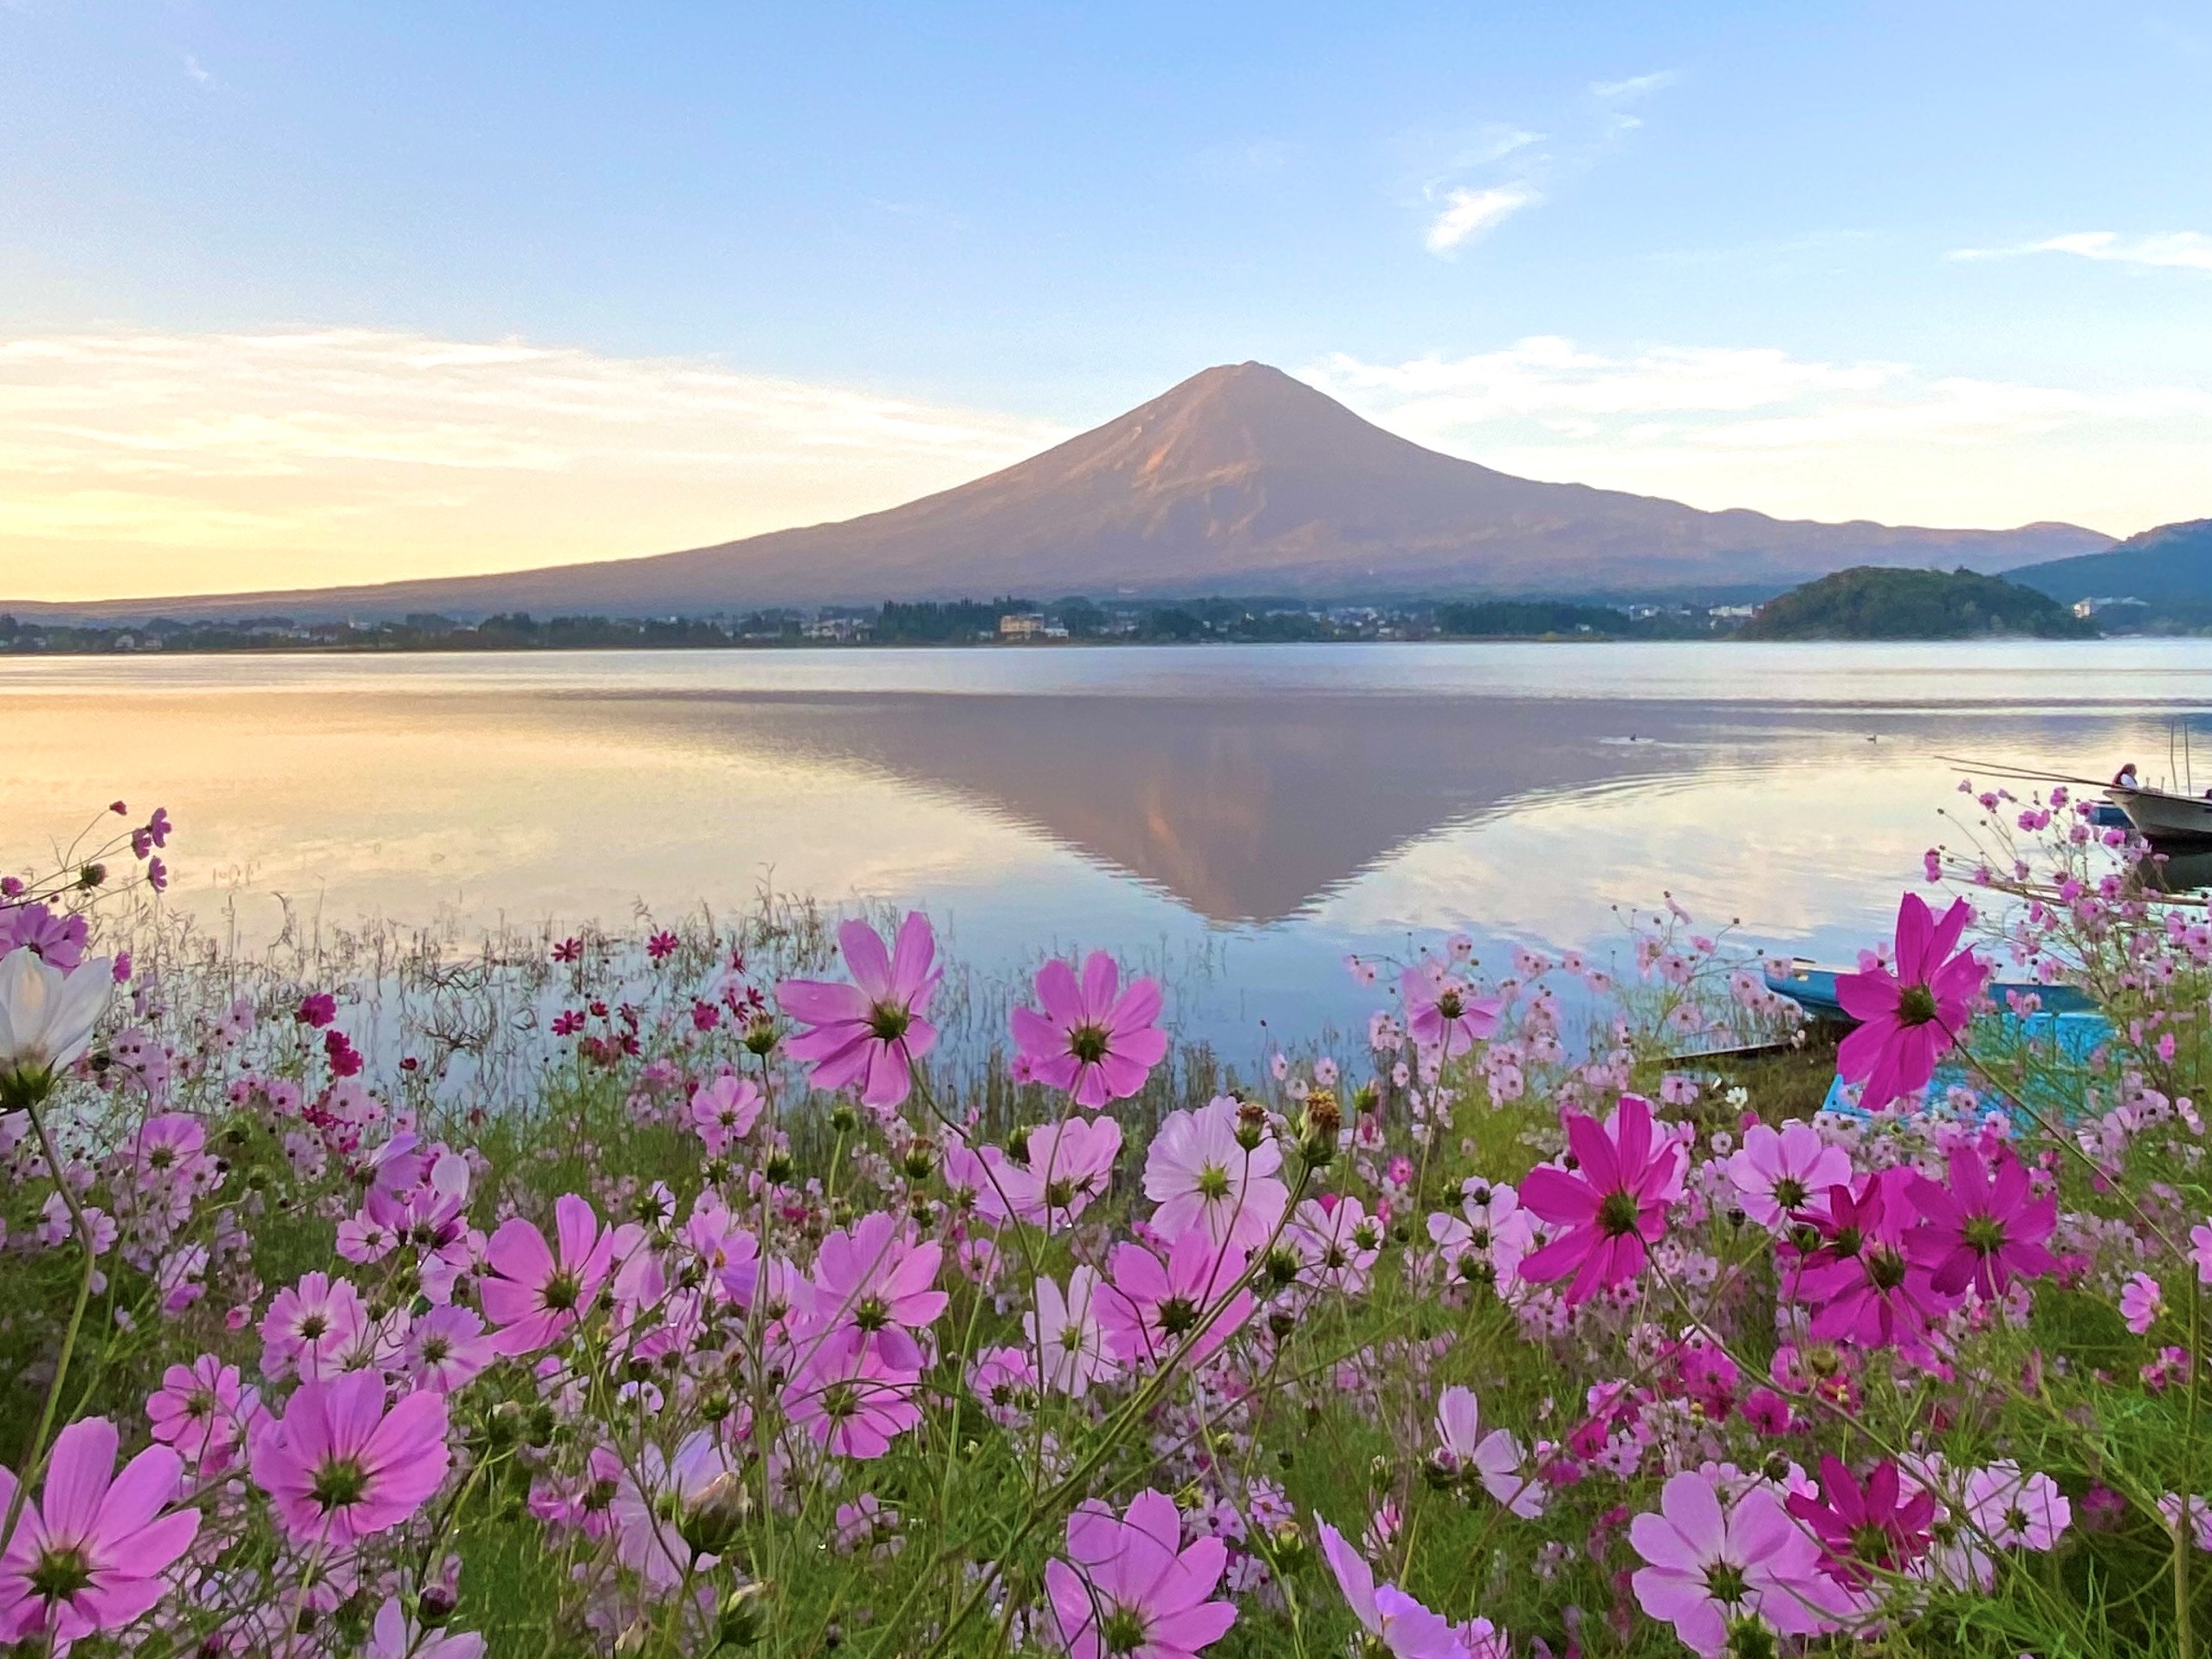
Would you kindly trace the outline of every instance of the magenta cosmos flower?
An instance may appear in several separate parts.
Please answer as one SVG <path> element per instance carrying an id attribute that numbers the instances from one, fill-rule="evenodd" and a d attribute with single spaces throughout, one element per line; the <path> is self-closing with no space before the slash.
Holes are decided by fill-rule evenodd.
<path id="1" fill-rule="evenodd" d="M 1180 1549 L 1181 1519 L 1173 1500 L 1157 1490 L 1146 1490 L 1134 1498 L 1122 1520 L 1100 1501 L 1088 1501 L 1068 1519 L 1066 1559 L 1050 1561 L 1045 1572 L 1050 1617 L 1059 1643 L 1073 1659 L 1189 1659 L 1222 1636 L 1234 1623 L 1237 1612 L 1230 1603 L 1211 1599 L 1226 1565 L 1226 1547 L 1219 1539 L 1206 1536 Z"/>
<path id="2" fill-rule="evenodd" d="M 1080 983 L 1068 963 L 1056 959 L 1044 965 L 1033 983 L 1043 1012 L 1024 1008 L 1012 1010 L 1009 1018 L 1013 1036 L 1037 1081 L 1068 1092 L 1078 1106 L 1094 1109 L 1136 1094 L 1167 1052 L 1167 1036 L 1156 1024 L 1161 1010 L 1161 988 L 1149 978 L 1138 978 L 1122 989 L 1118 966 L 1108 952 L 1094 952 L 1084 960 Z"/>
<path id="3" fill-rule="evenodd" d="M 385 1385 L 379 1373 L 350 1372 L 328 1383 L 302 1385 L 288 1403 L 284 1417 L 261 1434 L 251 1450 L 252 1479 L 271 1497 L 284 1530 L 294 1540 L 340 1549 L 407 1521 L 438 1488 L 449 1467 L 447 1404 L 443 1396 L 426 1391 L 411 1394 L 387 1410 Z"/>
<path id="4" fill-rule="evenodd" d="M 1565 1295 L 1569 1305 L 1581 1302 L 1613 1285 L 1634 1279 L 1646 1266 L 1649 1249 L 1665 1232 L 1667 1206 L 1680 1194 L 1685 1172 L 1685 1152 L 1671 1136 L 1656 1136 L 1649 1102 L 1640 1096 L 1623 1094 L 1611 1122 L 1602 1127 L 1586 1114 L 1570 1114 L 1566 1123 L 1569 1150 L 1576 1166 L 1572 1172 L 1547 1165 L 1531 1171 L 1518 1190 L 1521 1206 L 1565 1231 L 1528 1256 L 1519 1265 L 1522 1278 L 1542 1284 L 1574 1275 Z"/>
<path id="5" fill-rule="evenodd" d="M 1949 1153 L 1947 1185 L 1916 1175 L 1909 1184 L 1910 1197 L 1925 1220 L 1907 1236 L 1907 1249 L 1915 1261 L 1931 1269 L 1933 1287 L 1941 1294 L 1956 1295 L 1972 1284 L 1987 1301 L 2002 1297 L 2015 1278 L 2034 1279 L 2054 1271 L 2058 1262 L 2045 1243 L 2055 1230 L 2058 1205 L 2055 1193 L 2034 1198 L 2029 1172 L 2008 1146 L 1998 1147 L 1993 1172 L 1971 1146 L 1959 1146 Z"/>
<path id="6" fill-rule="evenodd" d="M 810 1028 L 792 1037 L 785 1046 L 792 1057 L 812 1062 L 810 1079 L 816 1088 L 833 1090 L 857 1083 L 863 1104 L 892 1108 L 904 1102 L 910 1091 L 912 1062 L 928 1054 L 935 1041 L 936 1029 L 923 1017 L 941 978 L 930 925 L 919 912 L 909 912 L 902 924 L 891 951 L 863 921 L 847 921 L 839 929 L 840 945 L 853 983 L 787 979 L 778 987 L 777 997 L 785 1012 Z"/>
<path id="7" fill-rule="evenodd" d="M 849 1228 L 834 1230 L 824 1239 L 818 1254 L 814 1275 L 813 1316 L 825 1327 L 851 1326 L 870 1338 L 893 1331 L 922 1334 L 942 1314 L 949 1301 L 947 1294 L 935 1288 L 942 1257 L 942 1246 L 935 1242 L 916 1242 L 904 1223 L 884 1211 L 870 1211 Z M 900 1345 L 897 1352 L 919 1352 L 908 1343 Z"/>
<path id="8" fill-rule="evenodd" d="M 1334 1527 L 1316 1516 L 1320 1547 L 1342 1594 L 1369 1641 L 1368 1652 L 1376 1648 L 1396 1659 L 1462 1659 L 1465 1650 L 1451 1623 L 1390 1583 L 1377 1585 L 1370 1565 Z"/>
<path id="9" fill-rule="evenodd" d="M 538 1228 L 521 1217 L 510 1217 L 495 1232 L 487 1249 L 488 1275 L 480 1286 L 480 1298 L 486 1318 L 501 1328 L 493 1340 L 497 1353 L 527 1355 L 553 1345 L 575 1327 L 593 1300 L 612 1264 L 615 1241 L 612 1231 L 602 1231 L 589 1202 L 576 1194 L 566 1194 L 555 1201 L 557 1255 Z"/>
<path id="10" fill-rule="evenodd" d="M 194 1509 L 171 1510 L 182 1475 L 182 1459 L 166 1445 L 147 1449 L 115 1473 L 118 1431 L 106 1417 L 70 1423 L 54 1440 L 39 1501 L 24 1501 L 16 1527 L 0 1558 L 0 1643 L 43 1637 L 57 1649 L 83 1636 L 126 1627 L 154 1607 L 165 1589 L 164 1576 L 195 1538 L 202 1516 Z M 0 1469 L 0 1516 L 17 1501 L 15 1478 Z"/>
<path id="11" fill-rule="evenodd" d="M 1952 954 L 1972 912 L 1963 899 L 1956 901 L 1939 923 L 1918 894 L 1903 896 L 1898 915 L 1894 972 L 1879 966 L 1836 978 L 1837 997 L 1845 1011 L 1861 1023 L 1838 1048 L 1838 1072 L 1846 1081 L 1862 1084 L 1861 1105 L 1872 1111 L 1929 1084 L 1937 1059 L 1953 1045 L 1969 1021 L 1989 969 L 1969 949 Z"/>
<path id="12" fill-rule="evenodd" d="M 1903 1572 L 1926 1553 L 1937 1509 L 1936 1498 L 1923 1491 L 1905 1498 L 1899 1470 L 1894 1462 L 1885 1459 L 1871 1470 L 1863 1486 L 1837 1458 L 1829 1454 L 1820 1462 L 1819 1496 L 1795 1493 L 1787 1499 L 1788 1512 L 1811 1529 L 1822 1547 L 1822 1566 L 1830 1577 L 1848 1588 L 1860 1589 L 1872 1581 L 1873 1572 Z"/>
<path id="13" fill-rule="evenodd" d="M 1747 1619 L 1756 1619 L 1786 1635 L 1810 1635 L 1828 1627 L 1832 1611 L 1840 1611 L 1834 1586 L 1822 1572 L 1821 1546 L 1791 1517 L 1772 1489 L 1756 1486 L 1726 1506 L 1709 1475 L 1689 1471 L 1672 1477 L 1662 1489 L 1659 1513 L 1638 1514 L 1630 1524 L 1629 1540 L 1646 1564 L 1633 1575 L 1633 1587 L 1646 1615 L 1672 1624 L 1685 1646 L 1712 1659 L 1729 1651 L 1731 1631 Z"/>
<path id="14" fill-rule="evenodd" d="M 1478 996 L 1465 982 L 1452 975 L 1434 976 L 1414 966 L 1401 974 L 1400 987 L 1409 1033 L 1423 1049 L 1439 1050 L 1446 1061 L 1471 1051 L 1475 1043 L 1488 1037 L 1497 1029 L 1500 999 Z"/>

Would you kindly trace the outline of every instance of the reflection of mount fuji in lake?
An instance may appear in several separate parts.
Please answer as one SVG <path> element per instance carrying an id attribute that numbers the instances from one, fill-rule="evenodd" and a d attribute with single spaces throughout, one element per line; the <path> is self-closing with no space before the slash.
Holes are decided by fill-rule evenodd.
<path id="1" fill-rule="evenodd" d="M 863 766 L 929 791 L 971 802 L 1134 875 L 1217 923 L 1268 923 L 1294 915 L 1409 843 L 1534 792 L 1571 790 L 1688 769 L 1712 758 L 1706 706 L 1329 694 L 1227 697 L 648 693 L 656 734 L 715 746 L 723 743 Z"/>

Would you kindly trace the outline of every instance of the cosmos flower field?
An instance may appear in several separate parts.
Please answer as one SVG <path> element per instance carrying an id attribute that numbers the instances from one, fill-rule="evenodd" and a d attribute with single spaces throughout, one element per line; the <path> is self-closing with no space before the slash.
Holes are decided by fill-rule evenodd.
<path id="1" fill-rule="evenodd" d="M 478 953 L 237 953 L 164 922 L 162 847 L 191 828 L 115 805 L 58 861 L 0 883 L 0 1640 L 29 1653 L 412 1656 L 623 1655 L 1485 1659 L 1649 1655 L 2194 1655 L 2212 1616 L 2212 1471 L 2200 1422 L 2212 1231 L 2202 1116 L 2212 939 L 2202 904 L 2159 890 L 2160 859 L 2066 797 L 1989 791 L 1970 845 L 1933 850 L 1840 989 L 1848 1033 L 1809 1026 L 1768 989 L 1758 957 L 1672 907 L 1635 919 L 1614 954 L 1476 963 L 1464 941 L 1346 966 L 1374 997 L 1359 1043 L 1291 1046 L 1247 1077 L 1176 1043 L 1172 995 L 1101 951 L 1045 962 L 977 1055 L 946 1036 L 960 1001 L 927 917 L 656 922 Z M 2102 1012 L 2087 1041 L 2042 1012 L 2038 986 L 2079 987 Z"/>

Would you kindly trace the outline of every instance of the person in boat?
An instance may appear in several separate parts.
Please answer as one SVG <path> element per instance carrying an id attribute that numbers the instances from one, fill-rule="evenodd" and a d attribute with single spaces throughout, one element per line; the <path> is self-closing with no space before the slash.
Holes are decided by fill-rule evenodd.
<path id="1" fill-rule="evenodd" d="M 2119 771 L 2112 778 L 2111 787 L 2125 790 L 2132 791 L 2139 788 L 2136 764 L 2130 762 L 2125 764 Z"/>

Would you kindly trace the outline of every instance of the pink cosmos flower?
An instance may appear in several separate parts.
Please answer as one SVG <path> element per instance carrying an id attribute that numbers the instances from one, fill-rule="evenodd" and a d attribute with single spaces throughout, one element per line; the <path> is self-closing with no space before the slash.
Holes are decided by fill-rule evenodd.
<path id="1" fill-rule="evenodd" d="M 1148 1148 L 1143 1185 L 1146 1195 L 1160 1205 L 1150 1220 L 1155 1231 L 1173 1239 L 1194 1228 L 1201 1228 L 1217 1243 L 1233 1241 L 1251 1247 L 1266 1239 L 1288 1207 L 1289 1189 L 1276 1175 L 1281 1165 L 1282 1151 L 1271 1135 L 1244 1129 L 1244 1138 L 1255 1140 L 1249 1148 L 1240 1141 L 1239 1101 L 1221 1096 L 1199 1110 L 1170 1113 Z"/>
<path id="2" fill-rule="evenodd" d="M 1898 916 L 1894 973 L 1876 963 L 1860 972 L 1837 976 L 1837 996 L 1846 1012 L 1861 1023 L 1839 1046 L 1838 1072 L 1846 1081 L 1862 1083 L 1861 1105 L 1872 1111 L 1928 1085 L 1937 1061 L 1963 1032 L 1989 971 L 1971 949 L 1951 954 L 1972 913 L 1963 899 L 1956 901 L 1939 923 L 1917 893 L 1903 895 Z"/>
<path id="3" fill-rule="evenodd" d="M 1174 1357 L 1203 1325 L 1187 1358 L 1194 1367 L 1216 1352 L 1250 1316 L 1253 1304 L 1249 1288 L 1231 1289 L 1242 1276 L 1243 1252 L 1216 1244 L 1203 1227 L 1192 1227 L 1174 1242 L 1165 1262 L 1142 1245 L 1130 1241 L 1116 1244 L 1109 1257 L 1110 1281 L 1098 1288 L 1096 1304 L 1109 1351 L 1124 1365 L 1159 1365 Z"/>
<path id="4" fill-rule="evenodd" d="M 906 916 L 889 953 L 879 936 L 863 921 L 848 921 L 839 928 L 840 945 L 854 984 L 788 979 L 778 986 L 777 997 L 785 1012 L 810 1028 L 788 1038 L 785 1048 L 794 1058 L 812 1062 L 811 1080 L 815 1088 L 831 1091 L 858 1082 L 863 1103 L 878 1108 L 902 1105 L 910 1092 L 912 1062 L 926 1055 L 934 1046 L 937 1030 L 924 1017 L 943 971 L 934 964 L 935 938 L 927 919 L 913 911 Z"/>
<path id="5" fill-rule="evenodd" d="M 725 1073 L 695 1091 L 690 1099 L 690 1120 L 710 1155 L 719 1157 L 747 1136 L 760 1115 L 766 1101 L 760 1088 L 749 1081 Z"/>
<path id="6" fill-rule="evenodd" d="M 1355 1297 L 1364 1292 L 1383 1243 L 1382 1222 L 1368 1214 L 1358 1197 L 1330 1194 L 1301 1203 L 1284 1234 L 1284 1241 L 1297 1255 L 1301 1266 L 1300 1284 Z"/>
<path id="7" fill-rule="evenodd" d="M 1670 1136 L 1654 1139 L 1651 1107 L 1641 1096 L 1622 1094 L 1614 1118 L 1603 1127 L 1585 1114 L 1569 1114 L 1565 1123 L 1575 1171 L 1545 1165 L 1532 1170 L 1519 1187 L 1520 1204 L 1540 1218 L 1568 1230 L 1527 1256 L 1519 1266 L 1522 1278 L 1544 1284 L 1574 1274 L 1565 1297 L 1570 1307 L 1642 1273 L 1650 1247 L 1665 1234 L 1667 1206 L 1681 1191 L 1687 1161 L 1682 1147 Z"/>
<path id="8" fill-rule="evenodd" d="M 1477 996 L 1465 981 L 1449 974 L 1433 974 L 1418 966 L 1407 969 L 1400 978 L 1408 1032 L 1423 1049 L 1437 1052 L 1446 1061 L 1469 1052 L 1477 1042 L 1489 1037 L 1497 1030 L 1502 1002 L 1498 998 Z"/>
<path id="9" fill-rule="evenodd" d="M 343 1359 L 367 1324 L 367 1314 L 352 1284 L 344 1278 L 333 1280 L 321 1272 L 313 1272 L 276 1294 L 259 1328 L 264 1342 L 261 1370 L 273 1381 L 295 1373 L 305 1380 L 321 1380 L 342 1369 Z"/>
<path id="10" fill-rule="evenodd" d="M 941 1315 L 949 1301 L 947 1294 L 934 1288 L 941 1264 L 942 1246 L 935 1242 L 915 1243 L 903 1223 L 883 1211 L 870 1211 L 849 1228 L 835 1230 L 823 1240 L 816 1260 L 814 1319 L 830 1325 L 849 1323 L 870 1338 L 892 1327 L 919 1335 Z"/>
<path id="11" fill-rule="evenodd" d="M 919 1425 L 922 1416 L 915 1398 L 922 1366 L 898 1363 L 901 1357 L 855 1327 L 844 1327 L 812 1342 L 783 1392 L 782 1402 L 789 1419 L 831 1454 L 865 1460 L 883 1456 L 896 1436 Z"/>
<path id="12" fill-rule="evenodd" d="M 494 1234 L 485 1254 L 488 1273 L 481 1283 L 480 1298 L 486 1318 L 500 1329 L 494 1339 L 495 1351 L 503 1355 L 526 1355 L 552 1346 L 573 1328 L 592 1303 L 613 1262 L 615 1239 L 611 1231 L 602 1231 L 589 1202 L 576 1194 L 566 1194 L 555 1201 L 558 1256 L 537 1227 L 520 1217 L 508 1218 Z"/>
<path id="13" fill-rule="evenodd" d="M 304 1384 L 288 1402 L 284 1416 L 258 1436 L 249 1456 L 253 1481 L 271 1496 L 284 1530 L 294 1540 L 341 1548 L 405 1522 L 439 1488 L 449 1465 L 447 1404 L 443 1396 L 426 1391 L 411 1393 L 387 1410 L 384 1382 L 374 1372 L 350 1372 L 327 1383 Z"/>
<path id="14" fill-rule="evenodd" d="M 2212 1223 L 2196 1224 L 2190 1234 L 2190 1257 L 2196 1268 L 2200 1282 L 2212 1285 Z"/>
<path id="15" fill-rule="evenodd" d="M 1380 1650 L 1398 1659 L 1461 1659 L 1465 1649 L 1451 1623 L 1391 1584 L 1377 1585 L 1368 1563 L 1330 1524 L 1316 1516 L 1320 1547 L 1342 1592 L 1368 1640 L 1368 1651 Z"/>
<path id="16" fill-rule="evenodd" d="M 1024 1316 L 1024 1333 L 1038 1355 L 1045 1384 L 1055 1391 L 1080 1399 L 1096 1379 L 1112 1375 L 1116 1369 L 1101 1320 L 1098 1274 L 1088 1265 L 1072 1269 L 1064 1296 L 1055 1279 L 1039 1278 L 1033 1288 L 1034 1312 Z"/>
<path id="17" fill-rule="evenodd" d="M 997 1185 L 1013 1216 L 1053 1231 L 1073 1223 L 1107 1186 L 1122 1143 L 1122 1128 L 1111 1118 L 1075 1119 L 1030 1129 L 1025 1142 L 1025 1163 L 1005 1160 L 996 1165 Z"/>
<path id="18" fill-rule="evenodd" d="M 89 1418 L 70 1423 L 55 1437 L 39 1501 L 24 1501 L 14 1532 L 0 1558 L 0 1643 L 42 1639 L 57 1649 L 89 1635 L 123 1629 L 150 1611 L 165 1592 L 165 1575 L 191 1544 L 202 1518 L 197 1509 L 169 1510 L 178 1494 L 183 1462 L 170 1446 L 156 1446 L 141 1452 L 116 1474 L 119 1433 L 108 1418 Z M 15 1476 L 0 1470 L 0 1516 L 17 1501 Z"/>
<path id="19" fill-rule="evenodd" d="M 1157 1490 L 1145 1490 L 1133 1500 L 1121 1520 L 1099 1501 L 1088 1501 L 1068 1519 L 1066 1559 L 1053 1559 L 1045 1568 L 1048 1615 L 1058 1643 L 1073 1659 L 1189 1659 L 1226 1634 L 1237 1617 L 1233 1604 L 1211 1598 L 1227 1564 L 1226 1546 L 1218 1537 L 1203 1537 L 1180 1549 L 1181 1519 L 1172 1499 Z"/>
<path id="20" fill-rule="evenodd" d="M 1094 1109 L 1136 1094 L 1167 1050 L 1167 1036 L 1157 1025 L 1161 1006 L 1161 987 L 1149 978 L 1138 978 L 1122 989 L 1119 968 L 1111 955 L 1094 951 L 1084 961 L 1080 984 L 1069 963 L 1057 959 L 1046 963 L 1035 977 L 1035 990 L 1044 1011 L 1019 1007 L 1009 1014 L 1012 1035 L 1036 1081 L 1069 1093 L 1078 1106 Z"/>
<path id="21" fill-rule="evenodd" d="M 1907 1236 L 1912 1259 L 1931 1268 L 1933 1286 L 1939 1294 L 1957 1294 L 1972 1284 L 1987 1301 L 2001 1298 L 2015 1278 L 2037 1278 L 2055 1271 L 2057 1260 L 2044 1245 L 2057 1226 L 2057 1197 L 2054 1192 L 2034 1199 L 2028 1172 L 2008 1146 L 1997 1148 L 1994 1174 L 1972 1146 L 1961 1144 L 1950 1152 L 1948 1186 L 1916 1175 L 1910 1183 L 1910 1196 L 1925 1220 Z"/>
<path id="22" fill-rule="evenodd" d="M 1770 1230 L 1784 1227 L 1794 1214 L 1824 1200 L 1829 1187 L 1850 1181 L 1852 1170 L 1849 1154 L 1841 1147 L 1829 1143 L 1808 1124 L 1792 1120 L 1779 1129 L 1760 1123 L 1745 1131 L 1743 1146 L 1732 1155 L 1726 1168 L 1745 1215 L 1759 1225 Z"/>
<path id="23" fill-rule="evenodd" d="M 1637 1514 L 1629 1525 L 1629 1540 L 1646 1565 L 1634 1572 L 1632 1583 L 1640 1605 L 1648 1616 L 1672 1623 L 1685 1646 L 1711 1659 L 1729 1652 L 1732 1628 L 1750 1617 L 1786 1635 L 1809 1635 L 1827 1628 L 1841 1605 L 1822 1572 L 1821 1546 L 1793 1520 L 1772 1489 L 1756 1485 L 1726 1506 L 1710 1475 L 1687 1471 L 1672 1476 L 1662 1488 L 1659 1513 Z"/>
<path id="24" fill-rule="evenodd" d="M 402 1357 L 407 1378 L 414 1386 L 448 1395 L 469 1383 L 499 1356 L 495 1339 L 485 1335 L 483 1321 L 468 1308 L 450 1304 L 429 1307 L 409 1328 Z"/>
<path id="25" fill-rule="evenodd" d="M 2164 1311 L 2163 1288 L 2158 1281 L 2148 1274 L 2138 1272 L 2131 1275 L 2121 1290 L 2118 1307 L 2128 1328 L 2137 1335 L 2145 1335 Z"/>
<path id="26" fill-rule="evenodd" d="M 155 1440 L 175 1449 L 187 1467 L 197 1469 L 205 1463 L 218 1470 L 228 1463 L 228 1454 L 244 1438 L 247 1428 L 260 1410 L 257 1392 L 242 1386 L 240 1371 L 213 1354 L 203 1354 L 190 1365 L 172 1365 L 165 1371 L 162 1387 L 148 1398 L 146 1407 Z"/>
<path id="27" fill-rule="evenodd" d="M 1927 1552 L 1937 1505 L 1933 1494 L 1922 1491 L 1904 1498 L 1898 1464 L 1885 1458 L 1870 1472 L 1863 1487 L 1832 1454 L 1821 1460 L 1818 1495 L 1795 1492 L 1787 1499 L 1788 1512 L 1811 1529 L 1823 1547 L 1822 1569 L 1840 1585 L 1856 1590 L 1872 1582 L 1872 1570 L 1903 1573 Z"/>

